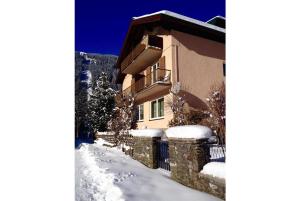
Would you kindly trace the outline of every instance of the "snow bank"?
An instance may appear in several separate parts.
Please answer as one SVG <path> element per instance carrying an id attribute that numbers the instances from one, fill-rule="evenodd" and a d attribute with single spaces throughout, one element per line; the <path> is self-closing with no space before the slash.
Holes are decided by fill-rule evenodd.
<path id="1" fill-rule="evenodd" d="M 166 133 L 167 137 L 180 138 L 190 138 L 199 139 L 203 139 L 211 137 L 212 133 L 212 130 L 209 128 L 205 126 L 195 125 L 188 125 L 184 126 L 180 126 L 172 127 L 166 130 Z"/>
<path id="2" fill-rule="evenodd" d="M 163 135 L 163 131 L 160 129 L 141 129 L 139 130 L 132 130 L 131 129 L 130 134 L 137 137 L 161 137 Z"/>
<path id="3" fill-rule="evenodd" d="M 202 171 L 201 172 L 201 173 L 213 176 L 213 177 L 217 177 L 220 178 L 225 179 L 225 163 L 223 162 L 211 162 L 209 163 L 208 163 L 204 166 Z"/>

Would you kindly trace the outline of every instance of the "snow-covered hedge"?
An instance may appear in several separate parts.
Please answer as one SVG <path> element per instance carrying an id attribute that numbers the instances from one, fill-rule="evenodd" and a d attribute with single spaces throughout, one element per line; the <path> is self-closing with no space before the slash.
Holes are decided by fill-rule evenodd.
<path id="1" fill-rule="evenodd" d="M 209 128 L 205 126 L 195 125 L 186 125 L 184 126 L 180 126 L 172 127 L 166 130 L 166 133 L 167 137 L 178 138 L 186 138 L 203 139 L 208 138 L 212 136 L 212 130 Z"/>
<path id="2" fill-rule="evenodd" d="M 137 130 L 130 130 L 130 134 L 137 137 L 161 137 L 163 134 L 163 130 L 159 129 L 141 129 Z"/>
<path id="3" fill-rule="evenodd" d="M 225 163 L 223 162 L 211 162 L 209 163 L 208 163 L 204 166 L 202 171 L 201 172 L 201 173 L 213 176 L 213 177 L 217 177 L 220 178 L 225 179 Z"/>

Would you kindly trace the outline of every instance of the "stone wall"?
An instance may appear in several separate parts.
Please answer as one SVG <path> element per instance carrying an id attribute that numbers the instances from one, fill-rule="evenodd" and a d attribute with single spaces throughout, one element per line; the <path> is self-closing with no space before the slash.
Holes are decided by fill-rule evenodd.
<path id="1" fill-rule="evenodd" d="M 221 179 L 200 173 L 199 173 L 196 178 L 194 184 L 196 189 L 203 191 L 218 197 L 225 200 L 225 191 L 226 187 L 225 180 L 223 179 Z"/>
<path id="2" fill-rule="evenodd" d="M 209 148 L 205 145 L 206 139 L 189 139 L 169 138 L 169 154 L 170 158 L 171 178 L 180 183 L 189 187 L 212 194 L 222 199 L 225 199 L 225 181 L 220 180 L 201 173 L 200 172 L 205 164 L 209 162 Z"/>
<path id="3" fill-rule="evenodd" d="M 142 163 L 148 167 L 153 168 L 158 168 L 157 153 L 158 149 L 157 145 L 157 141 L 160 140 L 160 137 L 133 137 L 134 144 L 133 145 L 133 157 L 136 161 L 137 160 Z"/>
<path id="4" fill-rule="evenodd" d="M 99 135 L 99 131 L 98 134 L 95 135 L 96 139 L 100 138 L 110 143 L 115 144 L 116 142 L 116 140 L 113 134 L 111 133 L 109 133 L 105 134 L 104 132 L 100 134 Z M 122 139 L 121 140 L 128 146 L 132 147 L 133 145 L 133 136 L 131 135 L 122 135 Z"/>
<path id="5" fill-rule="evenodd" d="M 96 139 L 100 138 L 110 143 L 115 144 L 116 141 L 114 135 L 108 134 L 96 134 L 95 137 Z"/>

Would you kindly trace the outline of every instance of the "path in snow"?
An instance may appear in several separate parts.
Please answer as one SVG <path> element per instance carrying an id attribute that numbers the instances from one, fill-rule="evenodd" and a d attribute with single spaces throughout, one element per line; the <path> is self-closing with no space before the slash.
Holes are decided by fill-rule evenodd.
<path id="1" fill-rule="evenodd" d="M 118 149 L 114 148 L 109 148 L 102 145 L 100 140 L 100 143 L 94 144 L 83 144 L 79 149 L 75 151 L 76 169 L 76 201 L 152 201 L 181 201 L 185 200 L 190 201 L 220 201 L 222 200 L 213 196 L 184 186 L 170 179 L 167 172 L 157 169 L 150 169 L 126 155 Z"/>

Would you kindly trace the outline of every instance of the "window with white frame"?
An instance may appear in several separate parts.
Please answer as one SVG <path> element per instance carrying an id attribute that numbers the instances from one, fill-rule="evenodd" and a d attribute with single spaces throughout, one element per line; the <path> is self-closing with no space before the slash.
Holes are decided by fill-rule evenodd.
<path id="1" fill-rule="evenodd" d="M 151 107 L 151 119 L 160 118 L 164 116 L 164 98 L 160 98 L 158 99 L 157 99 L 151 102 L 150 109 Z"/>
<path id="2" fill-rule="evenodd" d="M 138 105 L 138 111 L 137 109 L 138 115 L 138 121 L 143 121 L 144 119 L 144 104 L 140 104 L 142 105 Z"/>

